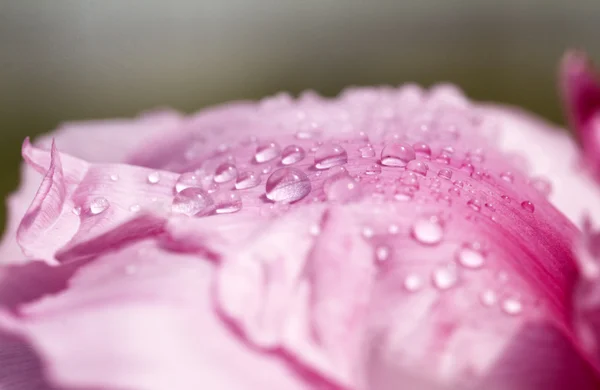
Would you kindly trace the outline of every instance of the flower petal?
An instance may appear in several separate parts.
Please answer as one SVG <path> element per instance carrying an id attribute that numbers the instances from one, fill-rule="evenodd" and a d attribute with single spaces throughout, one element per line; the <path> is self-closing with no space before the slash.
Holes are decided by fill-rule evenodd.
<path id="1" fill-rule="evenodd" d="M 220 322 L 211 306 L 210 290 L 213 267 L 210 263 L 191 256 L 165 252 L 151 242 L 142 242 L 99 258 L 82 268 L 71 281 L 69 289 L 21 309 L 21 319 L 10 330 L 32 345 L 41 358 L 49 379 L 54 385 L 79 388 L 133 388 L 141 390 L 186 389 L 210 388 L 219 389 L 310 389 L 312 384 L 298 379 L 273 355 L 259 355 L 239 341 Z"/>

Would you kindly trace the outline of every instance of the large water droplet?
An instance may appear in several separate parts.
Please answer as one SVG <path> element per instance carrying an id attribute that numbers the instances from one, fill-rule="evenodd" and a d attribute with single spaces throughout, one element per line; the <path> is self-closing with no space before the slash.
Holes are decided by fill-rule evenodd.
<path id="1" fill-rule="evenodd" d="M 236 181 L 235 186 L 236 189 L 241 190 L 256 187 L 261 181 L 260 176 L 251 171 L 246 171 L 239 174 Z"/>
<path id="2" fill-rule="evenodd" d="M 235 165 L 228 162 L 226 162 L 221 164 L 216 168 L 213 180 L 217 183 L 224 183 L 233 180 L 237 177 L 237 169 Z"/>
<path id="3" fill-rule="evenodd" d="M 507 314 L 512 315 L 518 315 L 522 312 L 523 308 L 522 303 L 516 298 L 508 298 L 504 300 L 503 300 L 501 304 L 501 307 L 503 311 Z"/>
<path id="4" fill-rule="evenodd" d="M 342 177 L 335 177 L 329 180 L 324 187 L 326 195 L 328 200 L 334 201 L 342 203 L 347 203 L 361 198 L 361 190 L 358 183 L 347 175 Z"/>
<path id="5" fill-rule="evenodd" d="M 160 179 L 160 173 L 158 172 L 151 172 L 147 177 L 147 181 L 151 184 L 155 184 L 159 183 Z"/>
<path id="6" fill-rule="evenodd" d="M 184 214 L 189 216 L 193 216 L 197 215 L 200 216 L 208 214 L 212 210 L 214 203 L 212 198 L 205 190 L 194 187 L 188 187 L 177 193 L 174 198 L 172 204 L 172 211 L 175 213 Z"/>
<path id="7" fill-rule="evenodd" d="M 101 213 L 102 213 L 108 209 L 110 205 L 107 199 L 103 197 L 99 197 L 92 200 L 89 207 L 92 215 L 97 215 Z"/>
<path id="8" fill-rule="evenodd" d="M 441 290 L 446 290 L 456 285 L 458 281 L 458 273 L 455 267 L 451 265 L 447 266 L 441 267 L 434 270 L 432 276 L 432 281 L 435 287 Z"/>
<path id="9" fill-rule="evenodd" d="M 418 174 L 425 176 L 427 174 L 428 168 L 427 164 L 425 162 L 418 160 L 412 160 L 406 165 L 407 170 L 411 171 Z"/>
<path id="10" fill-rule="evenodd" d="M 274 142 L 268 142 L 259 145 L 256 150 L 255 155 L 255 162 L 262 163 L 266 162 L 271 161 L 280 156 L 281 152 L 280 146 Z"/>
<path id="11" fill-rule="evenodd" d="M 418 177 L 414 172 L 408 171 L 404 171 L 406 172 L 403 172 L 400 178 L 400 183 L 405 186 L 417 189 L 419 188 L 419 184 Z"/>
<path id="12" fill-rule="evenodd" d="M 485 262 L 485 257 L 483 253 L 479 250 L 478 245 L 469 245 L 471 246 L 466 246 L 459 249 L 456 255 L 456 259 L 459 264 L 466 268 L 475 269 L 481 268 Z"/>
<path id="13" fill-rule="evenodd" d="M 408 275 L 407 275 L 405 279 L 403 284 L 405 289 L 410 292 L 414 292 L 418 290 L 422 287 L 423 283 L 423 282 L 422 278 L 417 275 L 412 274 Z"/>
<path id="14" fill-rule="evenodd" d="M 375 157 L 375 152 L 372 146 L 364 146 L 359 149 L 362 158 L 370 158 Z"/>
<path id="15" fill-rule="evenodd" d="M 283 165 L 291 165 L 299 162 L 304 159 L 306 154 L 303 148 L 297 145 L 290 145 L 285 147 L 282 153 L 282 161 L 281 161 Z"/>
<path id="16" fill-rule="evenodd" d="M 311 183 L 307 175 L 303 172 L 294 168 L 289 167 L 285 168 L 282 168 L 272 173 L 267 180 L 266 185 L 266 197 L 271 200 L 277 202 L 291 203 L 300 200 L 309 194 L 311 190 Z"/>
<path id="17" fill-rule="evenodd" d="M 381 164 L 388 166 L 401 167 L 406 166 L 408 162 L 415 159 L 416 155 L 414 150 L 411 145 L 401 142 L 394 142 L 386 145 L 383 149 L 381 153 Z"/>
<path id="18" fill-rule="evenodd" d="M 215 195 L 214 202 L 215 200 L 215 213 L 220 214 L 225 214 L 237 212 L 242 209 L 242 200 L 240 195 L 236 192 L 230 191 L 232 192 L 226 191 L 228 192 L 221 192 Z"/>
<path id="19" fill-rule="evenodd" d="M 175 189 L 177 193 L 182 191 L 187 188 L 193 187 L 200 188 L 202 187 L 202 181 L 199 175 L 193 172 L 187 172 L 180 175 L 175 185 Z"/>
<path id="20" fill-rule="evenodd" d="M 426 158 L 424 159 L 429 159 L 431 155 L 431 150 L 429 146 L 425 143 L 417 143 L 413 145 L 413 148 L 417 157 Z"/>
<path id="21" fill-rule="evenodd" d="M 530 213 L 533 213 L 535 209 L 535 207 L 533 203 L 529 201 L 526 200 L 521 203 L 521 207 L 526 211 Z"/>
<path id="22" fill-rule="evenodd" d="M 348 156 L 346 150 L 339 145 L 333 144 L 328 144 L 319 147 L 316 151 L 314 156 L 315 162 L 315 167 L 318 169 L 328 169 L 334 166 L 346 164 L 348 160 Z"/>
<path id="23" fill-rule="evenodd" d="M 429 245 L 433 245 L 437 244 L 442 240 L 444 232 L 441 224 L 438 217 L 432 216 L 430 217 L 421 217 L 413 224 L 411 232 L 414 239 L 423 244 Z"/>

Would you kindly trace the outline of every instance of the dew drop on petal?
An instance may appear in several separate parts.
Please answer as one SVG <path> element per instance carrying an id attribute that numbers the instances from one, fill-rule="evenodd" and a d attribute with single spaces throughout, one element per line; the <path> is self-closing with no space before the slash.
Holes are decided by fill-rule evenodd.
<path id="1" fill-rule="evenodd" d="M 217 193 L 214 197 L 215 207 L 215 214 L 225 214 L 237 212 L 242 209 L 242 200 L 240 194 L 236 192 L 229 191 Z"/>
<path id="2" fill-rule="evenodd" d="M 136 213 L 140 211 L 141 210 L 141 206 L 138 204 L 134 204 L 129 207 L 129 211 L 132 212 Z"/>
<path id="3" fill-rule="evenodd" d="M 374 232 L 373 228 L 369 227 L 370 226 L 366 226 L 362 228 L 362 233 L 361 233 L 364 238 L 369 239 L 373 237 L 374 236 Z"/>
<path id="4" fill-rule="evenodd" d="M 93 215 L 97 215 L 105 211 L 109 208 L 110 205 L 107 199 L 103 197 L 99 197 L 94 199 L 93 199 L 89 206 L 91 214 Z"/>
<path id="5" fill-rule="evenodd" d="M 424 143 L 417 143 L 413 145 L 413 148 L 417 157 L 419 157 L 429 159 L 431 155 L 431 150 L 428 144 Z"/>
<path id="6" fill-rule="evenodd" d="M 470 163 L 468 162 L 466 162 L 461 165 L 461 170 L 466 172 L 470 174 L 475 170 L 474 166 Z"/>
<path id="7" fill-rule="evenodd" d="M 406 165 L 407 170 L 411 171 L 418 174 L 425 176 L 427 174 L 428 170 L 428 165 L 424 162 L 420 160 L 412 160 Z"/>
<path id="8" fill-rule="evenodd" d="M 202 182 L 200 176 L 193 172 L 187 172 L 180 175 L 175 185 L 176 192 L 180 192 L 187 188 L 193 187 L 202 188 Z"/>
<path id="9" fill-rule="evenodd" d="M 405 277 L 404 282 L 403 284 L 405 289 L 410 292 L 414 292 L 418 290 L 423 286 L 423 282 L 422 278 L 417 275 L 411 274 L 410 274 Z"/>
<path id="10" fill-rule="evenodd" d="M 460 196 L 461 192 L 459 188 L 455 187 L 452 187 L 448 189 L 448 193 L 454 196 Z"/>
<path id="11" fill-rule="evenodd" d="M 390 255 L 390 250 L 388 246 L 382 245 L 383 246 L 378 246 L 375 251 L 376 259 L 381 262 L 388 260 L 388 259 Z"/>
<path id="12" fill-rule="evenodd" d="M 434 287 L 440 290 L 446 290 L 455 286 L 458 281 L 458 273 L 455 267 L 451 266 L 444 266 L 446 267 L 441 267 L 434 270 L 432 276 L 432 280 Z"/>
<path id="13" fill-rule="evenodd" d="M 266 183 L 266 197 L 270 200 L 277 202 L 291 203 L 299 200 L 307 196 L 310 192 L 312 188 L 311 183 L 308 177 L 305 173 L 298 169 L 287 167 L 276 170 L 270 175 Z"/>
<path id="14" fill-rule="evenodd" d="M 225 162 L 220 165 L 216 168 L 215 173 L 213 179 L 216 183 L 224 183 L 233 180 L 237 177 L 237 169 L 235 165 L 229 162 Z"/>
<path id="15" fill-rule="evenodd" d="M 507 203 L 510 203 L 511 202 L 511 198 L 509 196 L 505 195 L 501 195 L 501 199 Z"/>
<path id="16" fill-rule="evenodd" d="M 384 146 L 381 153 L 381 164 L 388 166 L 398 167 L 402 167 L 407 165 L 409 161 L 416 159 L 416 154 L 412 146 L 406 143 L 400 142 L 393 142 Z"/>
<path id="17" fill-rule="evenodd" d="M 325 189 L 326 195 L 328 200 L 343 203 L 347 203 L 359 199 L 361 196 L 361 189 L 358 183 L 349 176 L 344 176 L 340 177 L 333 177 L 331 182 L 327 182 Z"/>
<path id="18" fill-rule="evenodd" d="M 370 165 L 366 168 L 365 173 L 367 175 L 377 175 L 381 173 L 382 171 L 382 169 L 380 165 L 376 163 Z"/>
<path id="19" fill-rule="evenodd" d="M 110 175 L 110 180 L 114 182 L 118 181 L 119 180 L 119 176 L 117 174 L 114 174 Z"/>
<path id="20" fill-rule="evenodd" d="M 480 297 L 481 303 L 485 306 L 489 307 L 494 305 L 497 301 L 497 297 L 496 293 L 492 290 L 491 289 L 487 289 L 480 294 Z"/>
<path id="21" fill-rule="evenodd" d="M 529 201 L 523 201 L 521 204 L 521 206 L 524 210 L 528 212 L 533 213 L 535 209 L 535 207 L 533 203 Z"/>
<path id="22" fill-rule="evenodd" d="M 260 176 L 251 171 L 246 171 L 239 174 L 236 181 L 235 186 L 236 189 L 241 190 L 255 187 L 260 184 L 261 180 Z"/>
<path id="23" fill-rule="evenodd" d="M 438 171 L 438 176 L 445 179 L 451 179 L 451 178 L 453 174 L 452 170 L 444 168 Z"/>
<path id="24" fill-rule="evenodd" d="M 277 143 L 273 142 L 267 142 L 261 144 L 257 146 L 256 151 L 254 157 L 256 162 L 261 163 L 271 161 L 280 156 L 281 152 L 281 148 Z"/>
<path id="25" fill-rule="evenodd" d="M 405 186 L 417 189 L 419 188 L 419 183 L 418 176 L 414 173 L 410 171 L 406 171 L 404 172 L 403 172 L 400 178 L 400 183 Z"/>
<path id="26" fill-rule="evenodd" d="M 426 245 L 433 245 L 437 244 L 442 240 L 444 233 L 443 228 L 438 218 L 434 216 L 430 217 L 420 217 L 413 225 L 411 231 L 412 237 L 419 242 Z"/>
<path id="27" fill-rule="evenodd" d="M 537 178 L 532 178 L 530 181 L 530 185 L 534 188 L 541 194 L 546 197 L 549 196 L 552 190 L 552 186 L 550 181 L 544 178 L 540 177 L 535 177 Z"/>
<path id="28" fill-rule="evenodd" d="M 81 207 L 77 206 L 72 209 L 72 213 L 77 216 L 80 216 L 81 214 Z"/>
<path id="29" fill-rule="evenodd" d="M 468 206 L 475 211 L 478 211 L 478 213 L 481 209 L 481 202 L 477 199 L 470 199 L 467 203 Z"/>
<path id="30" fill-rule="evenodd" d="M 457 251 L 456 257 L 457 263 L 466 268 L 473 269 L 478 269 L 482 267 L 485 262 L 485 258 L 484 254 L 480 251 L 476 249 L 476 246 L 464 246 Z"/>
<path id="31" fill-rule="evenodd" d="M 507 298 L 502 301 L 501 306 L 502 310 L 507 314 L 512 315 L 519 315 L 522 311 L 523 310 L 523 306 L 521 302 L 516 298 Z"/>
<path id="32" fill-rule="evenodd" d="M 172 203 L 172 210 L 174 213 L 183 214 L 190 216 L 198 215 L 199 216 L 208 214 L 212 209 L 214 202 L 211 196 L 205 190 L 194 187 L 190 187 L 184 189 L 176 194 Z"/>
<path id="33" fill-rule="evenodd" d="M 148 183 L 152 184 L 156 184 L 160 182 L 160 173 L 158 172 L 151 172 L 147 177 L 147 179 Z"/>
<path id="34" fill-rule="evenodd" d="M 282 158 L 281 163 L 284 165 L 291 165 L 297 163 L 301 161 L 305 158 L 306 154 L 305 150 L 301 147 L 297 145 L 289 145 L 283 149 L 282 154 Z"/>
<path id="35" fill-rule="evenodd" d="M 513 183 L 514 181 L 514 175 L 510 172 L 506 171 L 508 172 L 503 172 L 500 174 L 500 178 L 505 181 L 509 183 Z"/>
<path id="36" fill-rule="evenodd" d="M 359 149 L 362 158 L 370 158 L 375 157 L 375 152 L 372 146 L 364 146 Z"/>
<path id="37" fill-rule="evenodd" d="M 315 168 L 320 169 L 328 169 L 334 166 L 342 165 L 347 163 L 348 159 L 347 153 L 345 149 L 339 145 L 335 144 L 327 144 L 319 147 L 315 152 L 314 160 L 315 162 Z"/>

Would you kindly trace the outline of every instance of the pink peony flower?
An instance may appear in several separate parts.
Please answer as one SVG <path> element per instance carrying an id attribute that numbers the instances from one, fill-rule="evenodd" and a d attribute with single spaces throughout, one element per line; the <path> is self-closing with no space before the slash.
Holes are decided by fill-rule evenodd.
<path id="1" fill-rule="evenodd" d="M 58 389 L 63 390 L 331 389 L 338 390 L 445 389 L 525 390 L 599 389 L 600 383 L 600 237 L 591 222 L 600 220 L 600 191 L 595 181 L 600 177 L 600 87 L 581 53 L 567 54 L 561 72 L 566 105 L 583 152 L 564 131 L 517 109 L 470 102 L 454 87 L 442 84 L 427 91 L 415 86 L 348 89 L 336 99 L 326 99 L 309 92 L 295 100 L 284 93 L 255 103 L 234 103 L 187 116 L 172 112 L 147 113 L 136 119 L 68 124 L 33 144 L 25 140 L 21 189 L 8 200 L 10 215 L 0 254 L 0 390 Z"/>

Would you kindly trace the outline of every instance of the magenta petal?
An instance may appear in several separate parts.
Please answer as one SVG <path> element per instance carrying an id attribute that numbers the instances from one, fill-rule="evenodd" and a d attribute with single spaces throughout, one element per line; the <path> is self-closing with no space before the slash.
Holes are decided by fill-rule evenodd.
<path id="1" fill-rule="evenodd" d="M 587 56 L 581 52 L 571 51 L 564 56 L 561 69 L 562 92 L 567 112 L 572 125 L 580 140 L 585 160 L 593 174 L 598 177 L 600 170 L 600 84 Z"/>

